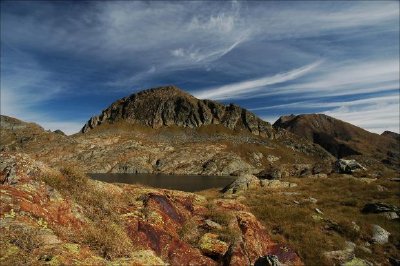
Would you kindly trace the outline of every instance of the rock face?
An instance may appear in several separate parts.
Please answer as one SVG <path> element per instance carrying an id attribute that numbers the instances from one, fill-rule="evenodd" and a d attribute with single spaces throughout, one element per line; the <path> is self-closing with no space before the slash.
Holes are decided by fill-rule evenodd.
<path id="1" fill-rule="evenodd" d="M 111 123 L 123 120 L 155 128 L 175 125 L 181 127 L 195 128 L 204 125 L 220 124 L 230 129 L 241 130 L 247 130 L 256 135 L 267 136 L 272 138 L 274 135 L 274 131 L 271 125 L 257 117 L 252 113 L 240 107 L 233 104 L 226 106 L 210 100 L 200 100 L 174 86 L 167 86 L 147 90 L 128 96 L 117 101 L 112 104 L 99 115 L 91 118 L 82 129 L 81 132 L 85 133 L 99 125 L 106 123 Z"/>
<path id="2" fill-rule="evenodd" d="M 400 166 L 400 138 L 394 137 L 396 133 L 385 133 L 382 135 L 375 134 L 353 125 L 323 114 L 306 114 L 302 115 L 281 116 L 273 125 L 276 128 L 282 128 L 322 146 L 326 150 L 337 158 L 341 158 L 353 155 L 365 155 L 397 168 Z"/>

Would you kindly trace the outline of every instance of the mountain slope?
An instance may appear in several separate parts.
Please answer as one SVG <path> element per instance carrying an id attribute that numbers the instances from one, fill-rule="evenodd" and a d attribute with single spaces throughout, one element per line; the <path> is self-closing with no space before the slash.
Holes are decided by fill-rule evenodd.
<path id="1" fill-rule="evenodd" d="M 351 124 L 323 114 L 305 114 L 303 115 L 293 115 L 280 117 L 273 125 L 276 128 L 282 128 L 320 145 L 334 156 L 338 158 L 355 155 L 360 155 L 373 157 L 383 162 L 393 165 L 399 165 L 399 140 L 394 138 L 387 137 L 372 133 Z"/>
<path id="2" fill-rule="evenodd" d="M 256 135 L 267 136 L 273 139 L 274 131 L 271 125 L 257 117 L 252 113 L 238 106 L 231 104 L 226 106 L 214 101 L 206 100 L 200 100 L 174 86 L 167 86 L 147 90 L 128 96 L 117 101 L 112 104 L 99 115 L 91 118 L 81 130 L 84 134 L 97 126 L 106 123 L 114 123 L 122 120 L 134 124 L 138 124 L 157 128 L 174 125 L 182 127 L 196 128 L 205 125 L 215 125 L 220 124 L 230 129 L 239 130 L 246 130 Z"/>
<path id="3" fill-rule="evenodd" d="M 314 173 L 314 164 L 325 164 L 324 171 L 328 173 L 333 157 L 319 146 L 284 130 L 276 130 L 269 124 L 244 109 L 233 105 L 227 106 L 207 100 L 200 100 L 172 86 L 144 91 L 119 100 L 103 111 L 101 115 L 90 119 L 83 129 L 85 133 L 66 136 L 42 130 L 32 138 L 31 132 L 17 127 L 7 130 L 1 130 L 3 135 L 13 140 L 17 135 L 17 141 L 1 142 L 0 150 L 16 151 L 23 149 L 24 153 L 33 154 L 53 166 L 61 165 L 67 161 L 75 164 L 90 173 L 155 173 L 217 175 L 229 175 L 243 173 L 258 173 L 272 165 L 280 166 L 290 175 Z M 322 171 L 319 166 L 317 172 Z"/>

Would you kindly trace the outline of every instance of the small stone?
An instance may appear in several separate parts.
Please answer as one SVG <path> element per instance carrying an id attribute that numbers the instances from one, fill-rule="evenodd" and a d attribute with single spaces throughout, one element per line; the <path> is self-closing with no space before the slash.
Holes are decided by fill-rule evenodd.
<path id="1" fill-rule="evenodd" d="M 381 185 L 377 185 L 377 190 L 380 192 L 387 191 L 387 188 Z"/>
<path id="2" fill-rule="evenodd" d="M 323 213 L 320 209 L 316 208 L 315 207 L 315 211 L 319 214 L 323 214 Z"/>
<path id="3" fill-rule="evenodd" d="M 222 228 L 223 227 L 219 224 L 209 219 L 207 219 L 204 221 L 206 226 L 211 229 L 221 230 Z"/>
<path id="4" fill-rule="evenodd" d="M 310 197 L 308 198 L 303 201 L 308 202 L 314 203 L 314 204 L 318 202 L 318 200 L 312 197 Z"/>
<path id="5" fill-rule="evenodd" d="M 354 231 L 359 232 L 360 230 L 360 226 L 358 225 L 353 221 L 352 220 L 353 229 Z"/>
<path id="6" fill-rule="evenodd" d="M 275 255 L 267 255 L 259 258 L 255 261 L 254 266 L 280 266 L 282 265 L 279 261 L 278 257 Z"/>

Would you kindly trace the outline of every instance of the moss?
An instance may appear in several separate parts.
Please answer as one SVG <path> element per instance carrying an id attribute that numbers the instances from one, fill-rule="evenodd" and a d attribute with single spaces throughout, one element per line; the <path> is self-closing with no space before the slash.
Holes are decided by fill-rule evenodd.
<path id="1" fill-rule="evenodd" d="M 47 265 L 56 266 L 61 265 L 63 264 L 59 261 L 59 257 L 57 256 L 53 256 L 49 262 L 47 262 Z"/>
<path id="2" fill-rule="evenodd" d="M 46 221 L 41 218 L 39 218 L 39 220 L 37 222 L 38 225 L 43 228 L 47 228 L 48 225 Z"/>
<path id="3" fill-rule="evenodd" d="M 20 252 L 20 248 L 12 244 L 7 244 L 6 247 L 1 250 L 0 262 L 5 260 L 16 255 Z"/>
<path id="4" fill-rule="evenodd" d="M 10 212 L 4 214 L 4 218 L 10 218 L 14 219 L 16 216 L 16 214 L 13 208 L 12 210 L 11 208 Z"/>
<path id="5" fill-rule="evenodd" d="M 361 259 L 357 258 L 353 258 L 352 260 L 344 263 L 343 266 L 366 266 L 371 265 L 369 264 L 365 261 Z"/>
<path id="6" fill-rule="evenodd" d="M 70 243 L 66 243 L 62 246 L 70 252 L 75 253 L 79 253 L 80 249 L 80 245 L 78 244 Z"/>
<path id="7" fill-rule="evenodd" d="M 205 233 L 201 238 L 199 242 L 199 246 L 201 251 L 206 254 L 209 255 L 224 255 L 228 249 L 228 244 L 218 239 L 219 236 L 215 234 L 209 233 Z"/>
<path id="8" fill-rule="evenodd" d="M 148 222 L 157 225 L 162 225 L 164 223 L 163 218 L 158 212 L 154 211 L 149 211 L 146 215 Z"/>

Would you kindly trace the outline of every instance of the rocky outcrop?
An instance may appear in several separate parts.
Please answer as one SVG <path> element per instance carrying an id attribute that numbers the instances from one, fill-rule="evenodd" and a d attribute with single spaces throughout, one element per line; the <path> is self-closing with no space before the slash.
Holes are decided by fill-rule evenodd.
<path id="1" fill-rule="evenodd" d="M 222 190 L 222 192 L 230 194 L 234 194 L 245 191 L 252 188 L 256 188 L 260 186 L 260 181 L 257 177 L 253 175 L 247 174 L 248 175 L 244 175 L 240 176 L 233 182 Z"/>
<path id="2" fill-rule="evenodd" d="M 350 160 L 340 159 L 335 162 L 335 168 L 336 172 L 346 174 L 351 174 L 355 172 L 361 171 L 365 171 L 367 169 L 355 160 Z"/>
<path id="3" fill-rule="evenodd" d="M 256 135 L 265 136 L 272 138 L 274 137 L 274 131 L 271 125 L 257 117 L 252 113 L 236 105 L 232 104 L 226 106 L 210 100 L 200 100 L 174 86 L 167 86 L 147 90 L 128 96 L 117 101 L 112 104 L 99 115 L 91 118 L 80 131 L 85 133 L 98 126 L 105 123 L 111 123 L 123 120 L 132 123 L 157 128 L 168 126 L 174 126 L 196 128 L 205 125 L 209 125 L 220 124 L 232 130 L 246 130 Z"/>
<path id="4" fill-rule="evenodd" d="M 237 194 L 242 193 L 250 189 L 261 188 L 269 188 L 274 189 L 285 188 L 289 188 L 297 186 L 297 184 L 293 183 L 276 180 L 260 179 L 253 175 L 248 174 L 240 176 L 234 181 L 221 191 L 227 195 L 232 194 Z"/>

